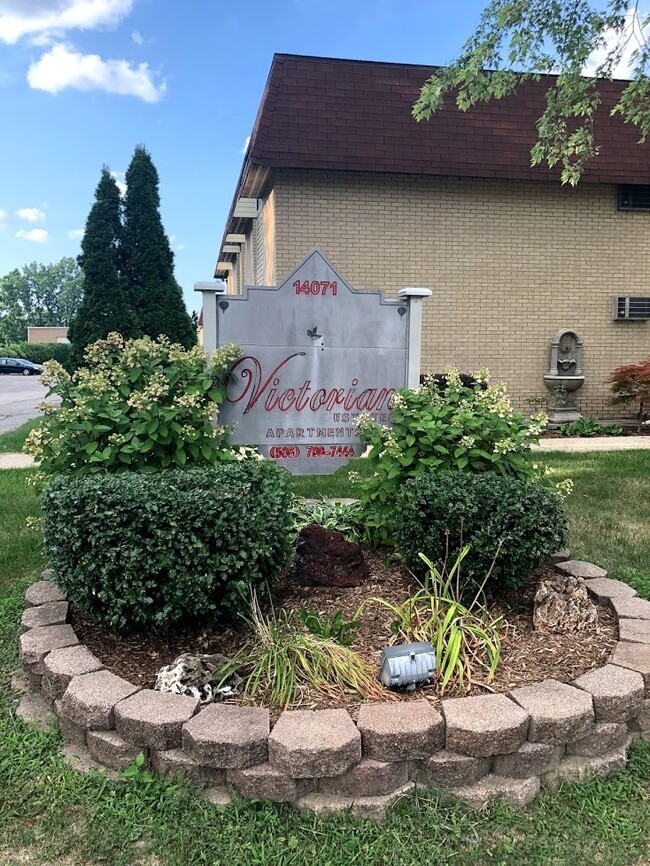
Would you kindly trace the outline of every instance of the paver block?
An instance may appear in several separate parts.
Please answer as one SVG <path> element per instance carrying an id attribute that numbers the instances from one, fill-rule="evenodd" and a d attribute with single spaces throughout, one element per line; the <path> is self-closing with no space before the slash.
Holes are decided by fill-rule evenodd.
<path id="1" fill-rule="evenodd" d="M 626 749 L 622 748 L 602 756 L 587 758 L 589 757 L 572 756 L 566 757 L 557 768 L 543 777 L 544 784 L 552 790 L 556 789 L 561 781 L 570 782 L 579 782 L 595 776 L 604 778 L 612 773 L 623 769 L 626 765 Z"/>
<path id="2" fill-rule="evenodd" d="M 445 727 L 443 717 L 426 700 L 390 703 L 373 703 L 363 704 L 359 711 L 357 725 L 362 737 L 362 747 L 364 755 L 379 761 L 405 761 L 425 758 L 443 748 L 445 741 Z"/>
<path id="3" fill-rule="evenodd" d="M 637 596 L 637 592 L 626 583 L 605 577 L 599 577 L 586 580 L 586 585 L 589 592 L 600 604 L 609 606 L 611 599 L 624 597 L 631 598 Z"/>
<path id="4" fill-rule="evenodd" d="M 241 796 L 252 799 L 260 799 L 275 802 L 294 802 L 304 796 L 315 791 L 317 786 L 317 779 L 293 779 L 270 764 L 266 763 L 245 769 L 227 771 L 227 781 L 236 788 Z"/>
<path id="5" fill-rule="evenodd" d="M 282 713 L 269 738 L 269 763 L 294 778 L 316 778 L 342 775 L 361 760 L 361 734 L 346 711 L 342 709 L 315 711 L 287 711 Z"/>
<path id="6" fill-rule="evenodd" d="M 151 766 L 160 776 L 167 776 L 171 778 L 180 778 L 185 777 L 193 782 L 218 787 L 224 786 L 226 781 L 226 770 L 200 765 L 182 749 L 160 751 L 152 750 L 150 754 Z"/>
<path id="7" fill-rule="evenodd" d="M 45 672 L 43 663 L 46 655 L 53 650 L 79 644 L 78 638 L 69 624 L 39 627 L 21 634 L 19 641 L 21 663 L 31 672 L 40 676 Z"/>
<path id="8" fill-rule="evenodd" d="M 19 695 L 29 694 L 35 691 L 34 683 L 28 673 L 21 668 L 19 668 L 13 672 L 11 676 L 10 687 L 12 691 Z"/>
<path id="9" fill-rule="evenodd" d="M 101 764 L 117 770 L 123 770 L 130 766 L 143 750 L 139 747 L 127 742 L 115 731 L 88 731 L 86 737 L 86 744 L 88 751 L 93 759 Z"/>
<path id="10" fill-rule="evenodd" d="M 603 569 L 589 562 L 577 560 L 568 560 L 562 562 L 556 563 L 555 568 L 562 574 L 582 578 L 586 580 L 599 579 L 603 579 L 607 578 L 607 572 Z"/>
<path id="11" fill-rule="evenodd" d="M 473 785 L 489 773 L 492 765 L 492 757 L 474 757 L 443 749 L 423 761 L 413 762 L 410 766 L 410 776 L 418 785 L 451 788 Z"/>
<path id="12" fill-rule="evenodd" d="M 387 813 L 394 804 L 399 800 L 412 794 L 415 788 L 414 782 L 407 782 L 397 789 L 385 795 L 366 796 L 356 797 L 353 801 L 351 808 L 351 813 L 354 817 L 368 819 L 380 822 L 385 818 Z"/>
<path id="13" fill-rule="evenodd" d="M 540 781 L 538 777 L 531 777 L 522 779 L 489 775 L 474 785 L 457 788 L 453 792 L 459 799 L 475 808 L 481 808 L 492 799 L 500 798 L 506 801 L 515 808 L 522 808 L 529 804 L 537 795 L 540 789 Z"/>
<path id="14" fill-rule="evenodd" d="M 409 782 L 409 768 L 407 762 L 382 762 L 367 758 L 363 758 L 360 763 L 344 774 L 336 777 L 324 778 L 320 781 L 319 790 L 324 793 L 356 797 L 379 797 L 387 795 Z"/>
<path id="15" fill-rule="evenodd" d="M 61 699 L 54 700 L 54 709 L 58 719 L 62 737 L 66 741 L 76 745 L 85 746 L 86 738 L 86 731 L 85 726 L 80 725 L 70 720 L 63 714 L 61 706 Z"/>
<path id="16" fill-rule="evenodd" d="M 28 724 L 35 725 L 40 731 L 46 731 L 56 724 L 56 717 L 49 702 L 39 692 L 31 693 L 23 696 L 16 710 L 16 716 Z"/>
<path id="17" fill-rule="evenodd" d="M 83 645 L 77 645 L 54 650 L 47 655 L 44 660 L 44 672 L 42 684 L 43 689 L 54 699 L 62 697 L 71 680 L 76 676 L 103 670 L 104 666 L 99 659 L 95 656 Z"/>
<path id="18" fill-rule="evenodd" d="M 596 757 L 621 748 L 626 744 L 629 736 L 627 725 L 623 722 L 600 722 L 595 725 L 594 729 L 590 734 L 567 745 L 566 752 L 568 756 Z"/>
<path id="19" fill-rule="evenodd" d="M 510 694 L 513 699 L 530 714 L 530 726 L 527 738 L 532 742 L 540 742 L 554 744 L 563 744 L 581 737 L 590 732 L 595 720 L 592 695 L 569 685 L 550 679 L 530 686 L 514 689 Z"/>
<path id="20" fill-rule="evenodd" d="M 52 602 L 62 602 L 67 600 L 67 595 L 51 580 L 40 580 L 31 585 L 25 592 L 25 598 L 26 606 L 36 606 Z"/>
<path id="21" fill-rule="evenodd" d="M 619 640 L 622 642 L 630 642 L 644 644 L 650 644 L 650 621 L 641 619 L 624 619 L 618 620 Z"/>
<path id="22" fill-rule="evenodd" d="M 136 693 L 117 704 L 115 708 L 115 725 L 118 732 L 127 741 L 159 750 L 167 750 L 180 747 L 182 738 L 182 727 L 195 714 L 199 707 L 198 698 L 145 689 Z"/>
<path id="23" fill-rule="evenodd" d="M 71 680 L 61 700 L 61 712 L 69 720 L 89 730 L 110 729 L 115 727 L 114 709 L 116 704 L 138 691 L 138 687 L 106 670 L 101 670 L 96 672 L 80 675 Z"/>
<path id="24" fill-rule="evenodd" d="M 642 705 L 644 697 L 644 681 L 642 675 L 638 672 L 614 665 L 608 664 L 603 667 L 588 672 L 575 680 L 574 685 L 592 695 L 596 721 L 619 722 L 626 721 L 634 716 L 638 712 Z"/>
<path id="25" fill-rule="evenodd" d="M 650 646 L 644 644 L 625 642 L 619 642 L 614 647 L 610 659 L 611 664 L 633 670 L 638 672 L 642 675 L 645 686 L 645 693 L 646 697 L 650 697 Z"/>
<path id="26" fill-rule="evenodd" d="M 50 602 L 42 605 L 31 607 L 27 607 L 22 614 L 21 623 L 21 631 L 25 632 L 31 629 L 39 627 L 64 624 L 67 620 L 68 610 L 69 606 L 67 602 Z"/>
<path id="27" fill-rule="evenodd" d="M 101 772 L 109 778 L 114 780 L 118 778 L 115 771 L 102 766 L 92 758 L 89 752 L 84 746 L 76 744 L 65 744 L 61 750 L 65 763 L 73 769 L 79 772 L 85 773 L 89 773 L 94 771 Z"/>
<path id="28" fill-rule="evenodd" d="M 639 712 L 628 723 L 629 730 L 642 735 L 644 739 L 650 738 L 650 699 L 645 699 Z"/>
<path id="29" fill-rule="evenodd" d="M 301 813 L 308 812 L 312 812 L 319 816 L 343 812 L 352 808 L 353 798 L 321 793 L 311 793 L 299 799 L 296 804 L 297 808 Z"/>
<path id="30" fill-rule="evenodd" d="M 550 561 L 553 565 L 561 562 L 565 562 L 571 559 L 571 551 L 567 548 L 563 548 L 552 553 L 550 557 Z"/>
<path id="31" fill-rule="evenodd" d="M 217 786 L 206 789 L 204 793 L 205 798 L 213 805 L 219 807 L 226 807 L 232 802 L 232 797 L 229 791 L 226 787 Z"/>
<path id="32" fill-rule="evenodd" d="M 452 699 L 441 702 L 446 723 L 446 749 L 478 757 L 487 757 L 492 755 L 516 751 L 528 736 L 529 714 L 517 704 L 503 694 Z"/>
<path id="33" fill-rule="evenodd" d="M 183 748 L 200 764 L 223 769 L 239 769 L 267 762 L 268 757 L 268 738 L 270 727 L 269 711 L 265 709 L 253 707 L 242 707 L 213 704 L 204 708 L 183 726 L 182 737 Z"/>
<path id="34" fill-rule="evenodd" d="M 611 607 L 613 611 L 619 619 L 633 619 L 650 620 L 650 601 L 636 597 L 626 596 L 616 597 L 611 599 Z"/>
<path id="35" fill-rule="evenodd" d="M 52 580 L 53 578 L 53 571 L 51 568 L 47 568 L 41 573 L 40 578 L 43 581 Z"/>
<path id="36" fill-rule="evenodd" d="M 493 773 L 498 776 L 520 778 L 538 776 L 557 767 L 564 754 L 564 747 L 544 743 L 526 742 L 514 753 L 494 756 Z"/>

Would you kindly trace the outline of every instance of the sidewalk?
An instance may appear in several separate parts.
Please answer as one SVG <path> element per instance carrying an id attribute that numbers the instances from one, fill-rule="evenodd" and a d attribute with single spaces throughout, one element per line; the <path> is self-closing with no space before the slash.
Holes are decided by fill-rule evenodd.
<path id="1" fill-rule="evenodd" d="M 20 453 L 9 452 L 7 453 L 0 453 L 0 469 L 28 468 L 34 465 L 34 461 L 31 456 Z"/>
<path id="2" fill-rule="evenodd" d="M 645 449 L 650 449 L 650 436 L 631 436 L 621 437 L 612 436 L 606 437 L 563 438 L 551 439 L 541 439 L 539 446 L 533 450 L 549 451 L 577 452 L 611 451 Z"/>

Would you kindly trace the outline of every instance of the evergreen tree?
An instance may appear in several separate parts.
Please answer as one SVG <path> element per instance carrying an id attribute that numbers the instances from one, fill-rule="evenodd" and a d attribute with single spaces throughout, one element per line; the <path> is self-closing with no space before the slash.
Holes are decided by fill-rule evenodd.
<path id="1" fill-rule="evenodd" d="M 137 316 L 142 333 L 156 339 L 162 334 L 188 348 L 196 344 L 196 331 L 184 305 L 181 288 L 175 279 L 173 269 L 173 254 L 163 227 L 159 211 L 158 173 L 146 148 L 137 146 L 126 174 L 127 190 L 125 204 L 125 219 L 121 261 L 130 301 Z"/>
<path id="2" fill-rule="evenodd" d="M 111 332 L 117 332 L 128 338 L 138 335 L 138 323 L 129 303 L 120 269 L 120 251 L 123 229 L 121 219 L 122 206 L 119 189 L 108 169 L 104 166 L 95 194 L 95 201 L 87 219 L 78 262 L 84 273 L 83 288 L 83 299 L 69 329 L 73 363 L 77 366 L 83 364 L 83 354 L 86 346 L 95 341 L 104 338 Z"/>

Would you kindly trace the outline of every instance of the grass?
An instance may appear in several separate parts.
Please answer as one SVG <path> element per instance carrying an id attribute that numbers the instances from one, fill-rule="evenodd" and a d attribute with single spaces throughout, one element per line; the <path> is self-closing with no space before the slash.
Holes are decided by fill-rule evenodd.
<path id="1" fill-rule="evenodd" d="M 17 452 L 21 451 L 27 436 L 40 422 L 42 418 L 35 418 L 25 423 L 16 429 L 0 434 L 0 453 Z"/>
<path id="2" fill-rule="evenodd" d="M 631 866 L 646 857 L 650 828 L 650 743 L 633 748 L 627 770 L 606 780 L 562 787 L 557 794 L 546 793 L 521 814 L 498 802 L 479 812 L 468 812 L 427 792 L 399 804 L 382 826 L 340 815 L 324 820 L 286 808 L 239 800 L 220 810 L 201 798 L 196 790 L 182 783 L 141 778 L 113 783 L 100 774 L 80 775 L 67 768 L 60 755 L 58 733 L 38 734 L 17 721 L 11 711 L 15 701 L 7 685 L 15 665 L 22 590 L 45 563 L 36 532 L 25 529 L 25 517 L 38 514 L 38 502 L 34 490 L 26 485 L 29 470 L 0 471 L 0 863 L 4 866 L 28 863 L 164 866 L 299 866 L 312 863 L 324 866 L 421 866 L 425 864 L 453 864 L 457 866 Z M 569 500 L 571 545 L 575 554 L 605 565 L 614 575 L 633 581 L 650 598 L 650 451 L 589 455 L 544 455 L 556 477 L 573 476 L 577 489 Z M 295 489 L 303 495 L 354 496 L 354 488 L 341 473 L 330 478 L 296 478 Z"/>

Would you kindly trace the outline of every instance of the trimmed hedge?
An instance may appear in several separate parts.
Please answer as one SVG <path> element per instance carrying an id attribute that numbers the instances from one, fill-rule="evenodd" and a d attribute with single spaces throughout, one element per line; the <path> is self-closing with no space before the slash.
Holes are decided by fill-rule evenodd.
<path id="1" fill-rule="evenodd" d="M 0 357 L 22 358 L 37 364 L 42 364 L 50 360 L 55 360 L 62 364 L 64 367 L 69 368 L 71 356 L 71 348 L 70 344 L 48 343 L 30 343 L 26 341 L 4 345 L 0 345 Z"/>
<path id="2" fill-rule="evenodd" d="M 189 470 L 170 470 L 154 474 L 125 473 L 80 477 L 58 476 L 44 492 L 42 504 L 45 547 L 58 583 L 78 608 L 115 632 L 151 629 L 164 630 L 181 621 L 211 624 L 223 617 L 232 617 L 248 608 L 250 587 L 262 594 L 288 561 L 290 554 L 290 475 L 274 463 L 249 460 L 213 467 Z"/>
<path id="3" fill-rule="evenodd" d="M 424 566 L 418 554 L 422 552 L 440 566 L 448 553 L 448 565 L 451 566 L 463 545 L 470 545 L 470 550 L 461 567 L 461 578 L 474 584 L 482 582 L 491 565 L 499 544 L 503 540 L 488 587 L 503 585 L 516 588 L 524 585 L 532 572 L 545 563 L 553 552 L 564 545 L 566 531 L 566 520 L 562 499 L 554 492 L 538 484 L 490 474 L 469 474 L 461 472 L 434 472 L 409 480 L 402 488 L 397 498 L 395 539 L 397 549 L 405 562 L 416 574 L 423 574 Z"/>

